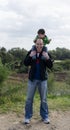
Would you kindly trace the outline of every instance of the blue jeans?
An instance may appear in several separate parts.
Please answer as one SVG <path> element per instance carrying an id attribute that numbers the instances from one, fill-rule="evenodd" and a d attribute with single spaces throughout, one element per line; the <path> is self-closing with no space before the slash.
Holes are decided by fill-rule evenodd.
<path id="1" fill-rule="evenodd" d="M 40 114 L 42 118 L 43 119 L 48 118 L 48 107 L 46 98 L 47 94 L 47 82 L 45 79 L 44 81 L 36 80 L 30 81 L 29 79 L 28 83 L 28 87 L 27 98 L 25 108 L 25 118 L 30 119 L 32 117 L 33 113 L 33 100 L 36 89 L 38 86 L 38 90 L 40 95 L 41 102 L 40 107 Z"/>

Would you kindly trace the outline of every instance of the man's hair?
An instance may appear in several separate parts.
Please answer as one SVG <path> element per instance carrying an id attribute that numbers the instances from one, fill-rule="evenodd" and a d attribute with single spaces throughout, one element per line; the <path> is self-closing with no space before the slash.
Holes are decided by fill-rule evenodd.
<path id="1" fill-rule="evenodd" d="M 40 38 L 39 38 L 35 40 L 37 41 L 35 42 L 39 41 L 43 41 L 42 42 L 44 41 Z"/>
<path id="2" fill-rule="evenodd" d="M 45 34 L 45 30 L 43 29 L 39 29 L 37 33 L 40 34 Z"/>

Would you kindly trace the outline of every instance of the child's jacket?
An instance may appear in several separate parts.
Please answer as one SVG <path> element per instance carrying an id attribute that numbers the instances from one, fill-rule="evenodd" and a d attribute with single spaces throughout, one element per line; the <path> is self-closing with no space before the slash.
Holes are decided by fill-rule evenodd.
<path id="1" fill-rule="evenodd" d="M 44 45 L 51 43 L 50 42 L 50 41 L 46 35 L 44 36 L 46 37 L 42 38 L 42 39 L 44 43 Z M 38 36 L 38 34 L 34 40 L 34 44 L 39 37 Z"/>

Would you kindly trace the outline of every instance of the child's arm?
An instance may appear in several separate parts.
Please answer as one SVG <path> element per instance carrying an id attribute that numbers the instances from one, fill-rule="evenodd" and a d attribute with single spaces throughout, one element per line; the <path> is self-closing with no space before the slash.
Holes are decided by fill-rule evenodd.
<path id="1" fill-rule="evenodd" d="M 50 43 L 52 39 L 49 39 L 49 43 Z"/>
<path id="2" fill-rule="evenodd" d="M 36 46 L 34 44 L 31 49 L 32 51 L 36 51 Z"/>
<path id="3" fill-rule="evenodd" d="M 44 45 L 49 44 L 51 41 L 51 39 L 47 39 L 49 38 L 45 35 L 44 40 L 43 38 L 44 44 Z"/>

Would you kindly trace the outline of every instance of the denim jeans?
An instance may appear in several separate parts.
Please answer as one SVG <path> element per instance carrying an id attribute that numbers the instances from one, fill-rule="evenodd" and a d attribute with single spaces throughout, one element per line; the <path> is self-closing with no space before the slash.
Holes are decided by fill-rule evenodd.
<path id="1" fill-rule="evenodd" d="M 47 80 L 42 81 L 38 80 L 29 81 L 31 80 L 28 81 L 28 85 L 27 98 L 25 108 L 25 118 L 30 119 L 32 117 L 33 113 L 33 100 L 36 89 L 38 86 L 38 90 L 40 95 L 41 102 L 40 107 L 40 114 L 43 120 L 44 119 L 48 118 L 48 106 L 46 98 L 47 94 Z"/>

